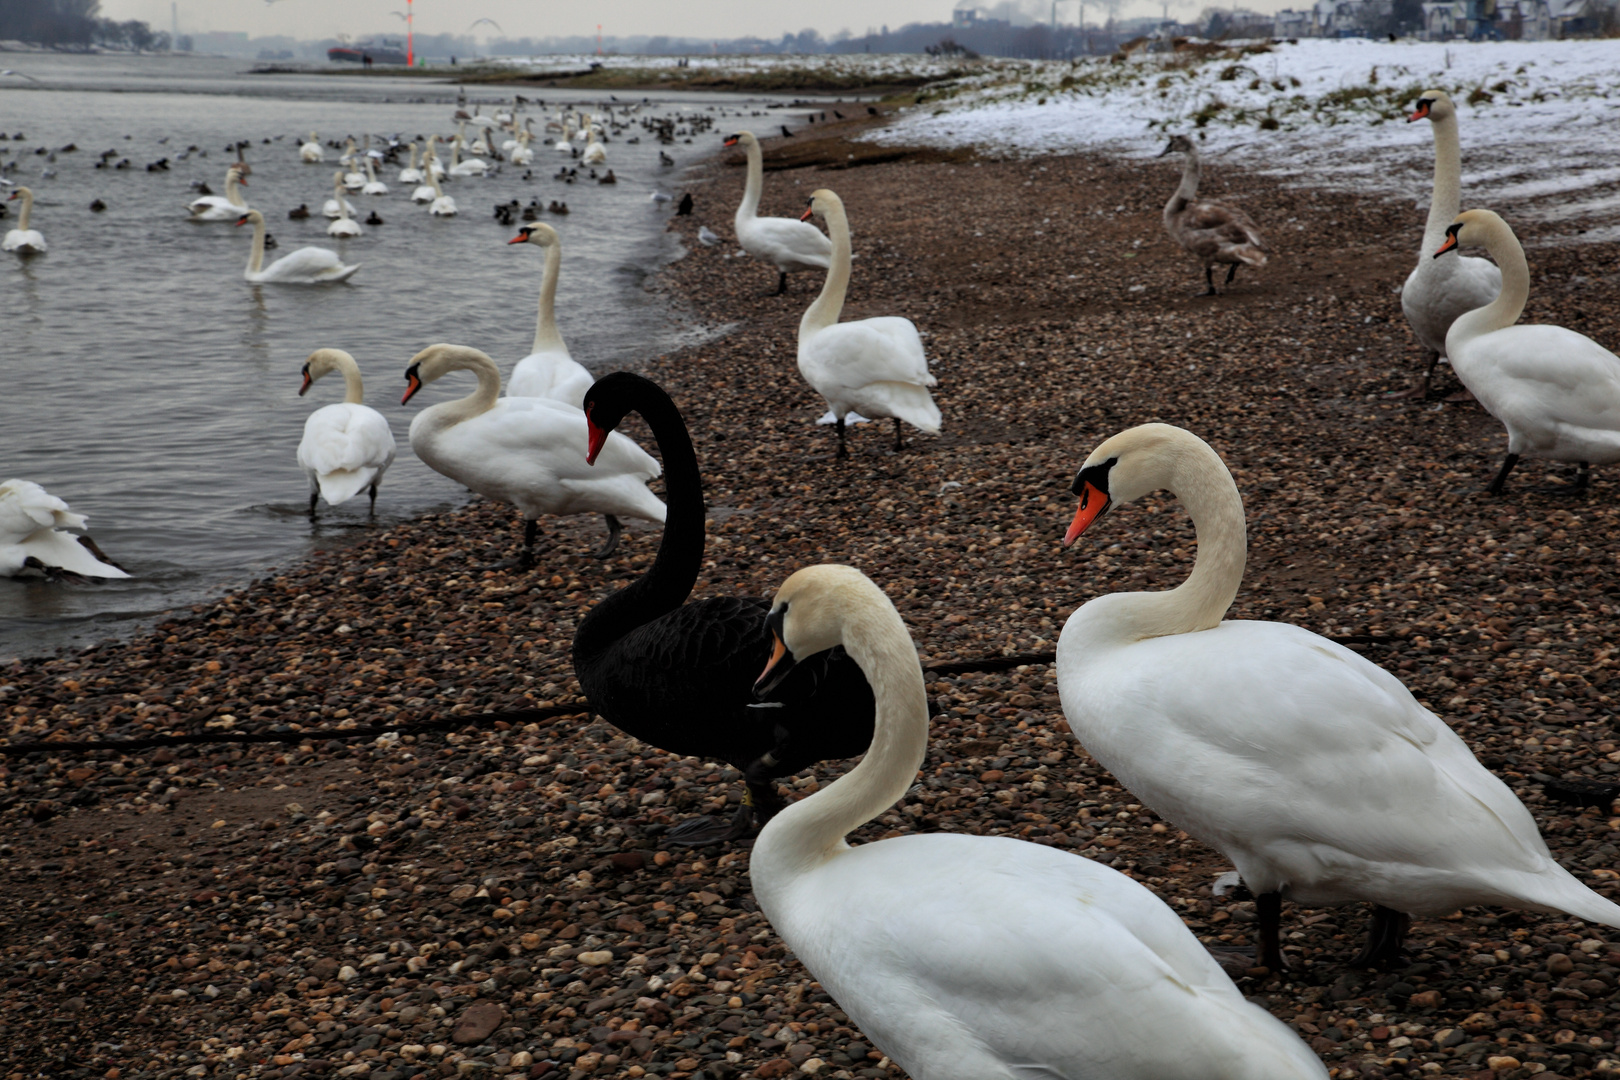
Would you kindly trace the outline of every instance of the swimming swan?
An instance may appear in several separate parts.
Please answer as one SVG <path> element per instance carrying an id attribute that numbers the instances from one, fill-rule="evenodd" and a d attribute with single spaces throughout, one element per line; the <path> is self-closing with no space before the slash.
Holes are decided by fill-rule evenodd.
<path id="1" fill-rule="evenodd" d="M 324 284 L 344 281 L 359 269 L 359 264 L 347 265 L 331 250 L 311 246 L 303 247 L 277 259 L 268 267 L 263 266 L 266 232 L 265 220 L 257 210 L 251 210 L 235 223 L 239 226 L 252 222 L 254 229 L 252 246 L 244 277 L 248 281 L 254 283 Z"/>

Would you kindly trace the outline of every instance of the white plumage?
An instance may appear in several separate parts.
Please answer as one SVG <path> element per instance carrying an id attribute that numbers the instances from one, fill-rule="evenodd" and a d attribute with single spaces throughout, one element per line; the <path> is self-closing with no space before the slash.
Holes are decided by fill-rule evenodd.
<path id="1" fill-rule="evenodd" d="M 31 189 L 25 186 L 18 186 L 8 197 L 8 201 L 21 200 L 21 206 L 17 228 L 9 229 L 0 245 L 0 250 L 25 255 L 45 253 L 48 249 L 43 234 L 29 227 L 34 197 Z"/>
<path id="2" fill-rule="evenodd" d="M 845 456 L 844 421 L 851 412 L 866 418 L 895 418 L 895 449 L 900 449 L 900 419 L 928 433 L 939 433 L 942 417 L 927 388 L 935 385 L 916 326 L 903 317 L 878 317 L 838 323 L 850 274 L 851 257 L 849 229 L 843 204 L 836 194 L 822 188 L 811 195 L 811 210 L 823 216 L 833 237 L 833 258 L 822 292 L 802 316 L 798 337 L 798 368 L 805 379 L 826 401 L 839 430 L 839 457 Z"/>
<path id="3" fill-rule="evenodd" d="M 1432 90 L 1423 92 L 1408 122 L 1426 118 L 1431 122 L 1435 147 L 1434 185 L 1417 265 L 1407 278 L 1401 292 L 1402 310 L 1428 359 L 1423 380 L 1410 392 L 1412 396 L 1426 396 L 1434 367 L 1446 352 L 1446 333 L 1460 315 L 1491 303 L 1502 289 L 1502 271 L 1488 260 L 1472 257 L 1432 258 L 1446 239 L 1446 230 L 1460 210 L 1460 144 L 1455 106 L 1445 92 Z"/>
<path id="4" fill-rule="evenodd" d="M 1107 867 L 1070 853 L 1010 838 L 939 834 L 903 836 L 850 847 L 843 837 L 903 798 L 926 754 L 928 704 L 914 646 L 892 604 L 874 584 L 849 567 L 815 566 L 792 575 L 776 595 L 771 618 L 782 645 L 760 682 L 768 687 L 779 668 L 839 644 L 861 665 L 878 698 L 872 748 L 848 775 L 780 812 L 763 829 L 749 858 L 750 875 L 759 906 L 788 947 L 875 1045 L 915 1080 L 1319 1080 L 1328 1074 L 1297 1035 L 1242 995 L 1175 914 L 1144 887 Z"/>
<path id="5" fill-rule="evenodd" d="M 429 206 L 430 215 L 443 217 L 454 216 L 459 212 L 453 197 L 444 194 L 440 183 L 439 176 L 430 169 L 428 176 L 430 188 L 433 194 L 433 199 Z"/>
<path id="6" fill-rule="evenodd" d="M 302 397 L 319 378 L 332 371 L 341 372 L 345 383 L 345 401 L 320 407 L 307 418 L 296 461 L 305 471 L 311 483 L 309 515 L 315 518 L 317 497 L 324 497 L 329 505 L 336 506 L 364 491 L 369 491 L 371 509 L 374 513 L 377 490 L 383 475 L 396 456 L 396 442 L 386 418 L 363 403 L 363 382 L 353 355 L 339 349 L 320 349 L 311 354 L 303 368 L 303 382 L 298 394 Z"/>
<path id="7" fill-rule="evenodd" d="M 129 574 L 109 561 L 87 536 L 76 536 L 62 530 L 86 528 L 86 516 L 71 512 L 67 503 L 33 482 L 12 478 L 0 486 L 0 574 L 10 577 L 34 574 L 71 580 L 86 578 L 128 578 Z"/>
<path id="8" fill-rule="evenodd" d="M 749 132 L 740 132 L 724 140 L 727 146 L 742 145 L 747 155 L 747 176 L 745 192 L 734 218 L 734 228 L 740 247 L 754 258 L 773 264 L 779 271 L 778 295 L 785 291 L 787 272 L 829 268 L 833 255 L 833 242 L 808 222 L 795 219 L 757 216 L 763 182 L 762 152 L 755 136 Z"/>
<path id="9" fill-rule="evenodd" d="M 1078 741 L 1146 806 L 1229 857 L 1260 902 L 1261 961 L 1274 969 L 1282 964 L 1275 919 L 1281 896 L 1314 906 L 1363 901 L 1378 905 L 1382 940 L 1360 959 L 1387 962 L 1397 956 L 1403 913 L 1442 914 L 1479 903 L 1560 912 L 1620 928 L 1620 909 L 1581 884 L 1553 860 L 1528 811 L 1505 785 L 1476 761 L 1466 744 L 1393 676 L 1350 650 L 1298 627 L 1265 621 L 1221 621 L 1242 580 L 1246 549 L 1244 512 L 1231 475 L 1209 445 L 1182 429 L 1151 423 L 1109 438 L 1090 455 L 1074 482 L 1082 504 L 1064 541 L 1071 542 L 1109 507 L 1163 488 L 1180 497 L 1198 530 L 1198 558 L 1188 581 L 1171 592 L 1110 594 L 1085 603 L 1068 620 L 1059 639 L 1056 668 L 1063 709 Z"/>
<path id="10" fill-rule="evenodd" d="M 359 269 L 359 264 L 345 265 L 337 254 L 327 249 L 310 246 L 298 249 L 276 260 L 268 268 L 263 265 L 266 230 L 264 219 L 258 211 L 250 210 L 237 221 L 238 225 L 251 222 L 254 226 L 253 243 L 244 276 L 247 281 L 254 283 L 323 284 L 345 281 Z"/>
<path id="11" fill-rule="evenodd" d="M 349 215 L 349 205 L 344 197 L 343 173 L 339 172 L 335 174 L 334 185 L 335 197 L 327 203 L 335 207 L 337 212 L 334 220 L 329 223 L 327 230 L 328 236 L 339 237 L 352 237 L 361 235 L 362 229 Z"/>
<path id="12" fill-rule="evenodd" d="M 300 158 L 303 163 L 321 163 L 324 159 L 324 149 L 318 138 L 317 133 L 312 131 L 309 136 L 309 140 L 300 146 Z"/>
<path id="13" fill-rule="evenodd" d="M 560 267 L 560 238 L 552 227 L 543 223 L 524 225 L 517 236 L 509 244 L 529 243 L 541 247 L 545 254 L 540 290 L 536 328 L 530 354 L 517 362 L 506 388 L 507 397 L 545 397 L 582 408 L 585 394 L 595 380 L 588 370 L 572 358 L 555 322 L 555 299 Z"/>
<path id="14" fill-rule="evenodd" d="M 245 169 L 240 163 L 234 163 L 227 170 L 224 196 L 205 196 L 194 200 L 186 207 L 191 216 L 189 220 L 197 222 L 233 222 L 249 209 L 239 189 L 246 186 Z"/>
<path id="15" fill-rule="evenodd" d="M 414 141 L 407 144 L 410 152 L 410 166 L 401 169 L 397 177 L 398 184 L 420 184 L 423 180 L 423 173 L 418 164 L 418 148 Z"/>
<path id="16" fill-rule="evenodd" d="M 1447 334 L 1447 352 L 1457 376 L 1485 409 L 1505 425 L 1509 436 L 1508 456 L 1489 490 L 1499 495 L 1509 472 L 1522 456 L 1581 463 L 1577 487 L 1586 486 L 1588 465 L 1620 462 L 1620 357 L 1584 335 L 1557 325 L 1515 325 L 1528 299 L 1530 278 L 1523 250 L 1507 223 L 1489 210 L 1472 210 L 1459 215 L 1433 262 L 1457 259 L 1454 249 L 1458 244 L 1483 244 L 1501 267 L 1503 284 L 1494 302 L 1456 318 Z"/>
<path id="17" fill-rule="evenodd" d="M 411 421 L 410 442 L 414 452 L 426 465 L 483 495 L 518 507 L 525 520 L 525 562 L 532 552 L 535 520 L 541 515 L 602 514 L 609 520 L 609 552 L 617 538 L 620 515 L 663 523 L 666 507 L 645 485 L 661 473 L 659 463 L 624 435 L 611 434 L 593 466 L 587 462 L 589 424 L 580 408 L 542 397 L 500 397 L 500 373 L 487 354 L 468 347 L 441 344 L 424 349 L 409 363 L 407 401 L 425 384 L 452 370 L 471 370 L 478 376 L 478 388 L 472 395 L 426 408 Z"/>

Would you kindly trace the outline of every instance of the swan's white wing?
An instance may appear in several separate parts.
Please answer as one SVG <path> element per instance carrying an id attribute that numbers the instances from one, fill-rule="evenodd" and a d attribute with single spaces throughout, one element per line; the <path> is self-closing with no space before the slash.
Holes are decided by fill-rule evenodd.
<path id="1" fill-rule="evenodd" d="M 1081 742 L 1148 806 L 1229 855 L 1255 891 L 1286 888 L 1305 903 L 1365 899 L 1410 912 L 1434 912 L 1514 896 L 1546 903 L 1509 878 L 1559 875 L 1531 817 L 1505 785 L 1481 766 L 1458 736 L 1418 703 L 1398 680 L 1358 655 L 1305 630 L 1279 623 L 1230 621 L 1208 631 L 1155 638 L 1115 647 L 1087 645 L 1088 610 L 1105 596 L 1072 615 L 1058 646 L 1059 684 L 1066 715 Z"/>
<path id="2" fill-rule="evenodd" d="M 11 479 L 0 485 L 0 543 L 17 543 L 42 527 L 84 528 L 86 519 L 82 515 L 71 513 L 65 501 L 51 494 L 36 483 L 19 479 Z"/>
<path id="3" fill-rule="evenodd" d="M 736 230 L 739 243 L 750 255 L 774 263 L 783 269 L 803 269 L 826 268 L 831 264 L 832 245 L 826 235 L 809 223 L 787 218 L 739 216 Z"/>
<path id="4" fill-rule="evenodd" d="M 57 530 L 61 528 L 85 528 L 85 516 L 70 512 L 66 501 L 50 494 L 37 483 L 12 478 L 0 486 L 0 571 L 9 575 L 21 572 L 29 558 L 36 559 L 46 567 L 91 577 L 122 578 L 129 576 L 126 572 L 97 558 L 77 537 Z"/>
<path id="5" fill-rule="evenodd" d="M 762 906 L 789 945 L 873 1042 L 912 1075 L 1087 1078 L 1322 1077 L 1326 1074 L 1297 1036 L 1243 997 L 1175 915 L 1142 886 L 1084 858 L 1019 841 L 934 834 L 887 840 L 846 851 L 776 895 L 756 882 Z"/>
<path id="6" fill-rule="evenodd" d="M 360 267 L 343 263 L 337 254 L 327 249 L 306 246 L 291 252 L 277 260 L 251 279 L 259 282 L 308 284 L 342 281 L 353 274 Z"/>
<path id="7" fill-rule="evenodd" d="M 836 324 L 816 331 L 799 344 L 799 367 L 806 380 L 824 396 L 835 412 L 853 409 L 868 417 L 898 417 L 927 432 L 940 430 L 941 415 L 926 388 L 937 382 L 928 369 L 919 334 L 909 320 L 897 317 L 884 317 Z"/>
<path id="8" fill-rule="evenodd" d="M 46 243 L 40 231 L 31 229 L 27 230 L 12 229 L 7 232 L 3 242 L 0 246 L 0 250 L 11 251 L 37 252 L 44 253 L 47 249 Z"/>
<path id="9" fill-rule="evenodd" d="M 541 397 L 563 402 L 582 409 L 585 394 L 595 381 L 589 370 L 572 359 L 566 350 L 533 353 L 517 362 L 505 390 L 508 397 Z"/>
<path id="10" fill-rule="evenodd" d="M 1425 255 L 1403 284 L 1401 295 L 1402 309 L 1422 346 L 1446 355 L 1445 336 L 1455 319 L 1468 311 L 1483 307 L 1494 301 L 1501 288 L 1501 271 L 1495 264 L 1481 258 L 1448 256 L 1437 260 Z"/>
<path id="11" fill-rule="evenodd" d="M 1620 357 L 1575 331 L 1552 325 L 1517 325 L 1459 344 L 1458 372 L 1483 406 L 1508 427 L 1515 439 L 1515 452 L 1559 454 L 1566 449 L 1598 464 L 1620 459 Z"/>
<path id="12" fill-rule="evenodd" d="M 387 421 L 380 413 L 362 404 L 336 403 L 317 409 L 307 420 L 297 455 L 299 465 L 318 476 L 320 492 L 329 504 L 336 505 L 354 496 L 378 480 L 396 456 L 396 443 Z"/>

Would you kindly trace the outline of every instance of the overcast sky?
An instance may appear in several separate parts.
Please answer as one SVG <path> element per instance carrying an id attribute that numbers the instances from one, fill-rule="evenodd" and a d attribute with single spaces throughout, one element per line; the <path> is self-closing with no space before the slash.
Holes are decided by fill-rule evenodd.
<path id="1" fill-rule="evenodd" d="M 828 37 L 845 28 L 857 35 L 885 24 L 895 28 L 910 22 L 948 21 L 954 0 L 818 0 L 814 3 L 763 3 L 758 0 L 588 0 L 566 3 L 549 0 L 414 0 L 415 28 L 422 33 L 467 33 L 478 18 L 493 18 L 509 38 L 594 34 L 599 23 L 604 35 L 658 35 L 731 38 L 753 35 L 771 39 L 812 27 Z M 403 29 L 403 22 L 390 12 L 405 10 L 403 0 L 177 0 L 182 33 L 216 30 L 245 31 L 254 36 L 276 34 L 312 39 L 348 34 L 352 36 Z M 143 19 L 162 31 L 170 28 L 170 0 L 102 0 L 102 15 L 117 19 Z M 1123 0 L 1121 15 L 1154 14 L 1161 10 L 1160 0 Z M 1078 17 L 1079 0 L 1059 0 L 1058 21 L 1072 24 Z M 1087 3 L 1087 22 L 1096 22 L 1102 4 L 1094 0 Z M 1184 12 L 1209 1 L 1182 0 L 1169 6 Z M 1050 0 L 1025 0 L 1029 5 L 1050 13 Z M 1246 6 L 1267 10 L 1283 5 L 1283 0 Z M 493 33 L 486 24 L 477 28 L 480 36 Z"/>

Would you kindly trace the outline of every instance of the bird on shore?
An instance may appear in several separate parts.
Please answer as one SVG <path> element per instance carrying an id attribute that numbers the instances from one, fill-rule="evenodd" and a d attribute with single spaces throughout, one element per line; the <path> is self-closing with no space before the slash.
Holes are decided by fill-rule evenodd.
<path id="1" fill-rule="evenodd" d="M 914 644 L 893 604 L 878 586 L 851 566 L 818 565 L 797 571 L 781 586 L 770 606 L 771 657 L 756 687 L 766 701 L 803 660 L 833 647 L 845 651 L 877 692 L 872 748 L 850 772 L 779 812 L 762 830 L 748 857 L 754 895 L 772 928 L 878 1051 L 915 1080 L 1084 1080 L 1326 1080 L 1327 1072 L 1298 1034 L 1243 995 L 1176 914 L 1142 884 L 1090 858 L 1012 837 L 919 832 L 850 845 L 846 836 L 896 805 L 916 781 L 928 747 L 929 703 Z"/>
<path id="2" fill-rule="evenodd" d="M 1173 135 L 1159 157 L 1178 152 L 1184 155 L 1183 175 L 1179 186 L 1164 208 L 1163 221 L 1166 231 L 1180 246 L 1203 262 L 1206 278 L 1206 295 L 1217 295 L 1212 275 L 1215 265 L 1226 264 L 1229 268 L 1224 284 L 1231 285 L 1239 265 L 1265 266 L 1269 249 L 1252 220 L 1243 211 L 1220 202 L 1197 199 L 1197 191 L 1201 176 L 1201 161 L 1195 144 L 1184 135 Z"/>
<path id="3" fill-rule="evenodd" d="M 378 486 L 396 455 L 397 445 L 385 416 L 363 404 L 364 391 L 361 373 L 352 355 L 340 349 L 325 348 L 314 351 L 303 365 L 299 396 L 304 396 L 315 382 L 331 372 L 341 373 L 345 386 L 345 401 L 324 406 L 309 415 L 297 453 L 298 464 L 303 468 L 311 483 L 308 514 L 312 522 L 317 519 L 317 499 L 324 497 L 330 507 L 339 505 L 363 491 L 369 491 L 370 511 L 374 516 Z"/>
<path id="4" fill-rule="evenodd" d="M 1243 581 L 1247 530 L 1241 496 L 1226 466 L 1208 443 L 1179 427 L 1149 423 L 1106 439 L 1086 459 L 1072 483 L 1080 504 L 1063 542 L 1070 545 L 1112 507 L 1166 489 L 1184 503 L 1197 535 L 1197 560 L 1187 581 L 1171 591 L 1108 594 L 1085 603 L 1065 622 L 1056 651 L 1057 680 L 1064 713 L 1077 740 L 1144 805 L 1229 858 L 1256 899 L 1258 962 L 1275 973 L 1286 969 L 1280 934 L 1282 900 L 1313 906 L 1365 902 L 1375 906 L 1366 946 L 1352 964 L 1385 967 L 1398 964 L 1411 914 L 1437 915 L 1480 904 L 1552 912 L 1620 928 L 1620 908 L 1579 882 L 1553 859 L 1529 812 L 1506 785 L 1477 761 L 1465 742 L 1391 674 L 1349 649 L 1294 625 L 1260 620 L 1222 620 Z"/>
<path id="5" fill-rule="evenodd" d="M 625 436 L 616 434 L 603 445 L 600 465 L 589 464 L 586 415 L 574 406 L 546 398 L 500 397 L 501 377 L 493 360 L 478 349 L 439 343 L 421 351 L 410 362 L 406 372 L 408 387 L 402 402 L 407 402 L 425 385 L 455 370 L 472 371 L 478 378 L 477 390 L 463 398 L 430 406 L 414 417 L 410 429 L 411 448 L 427 466 L 487 497 L 517 506 L 524 519 L 523 549 L 514 565 L 525 570 L 533 565 L 539 515 L 601 514 L 609 531 L 608 541 L 594 557 L 607 559 L 617 547 L 621 531 L 620 516 L 663 523 L 666 507 L 645 485 L 661 472 L 658 462 Z"/>
<path id="6" fill-rule="evenodd" d="M 54 580 L 75 581 L 127 578 L 131 575 L 113 563 L 88 535 L 75 535 L 64 530 L 85 530 L 87 517 L 71 512 L 68 504 L 36 483 L 14 478 L 0 485 L 0 574 L 8 577 L 43 576 Z"/>
<path id="7" fill-rule="evenodd" d="M 529 244 L 539 247 L 544 253 L 535 332 L 530 353 L 518 361 L 506 386 L 507 397 L 546 397 L 583 409 L 584 395 L 595 380 L 589 371 L 572 358 L 556 324 L 555 299 L 560 274 L 561 242 L 556 230 L 544 223 L 524 225 L 508 245 Z"/>
<path id="8" fill-rule="evenodd" d="M 1455 250 L 1463 244 L 1482 244 L 1500 268 L 1502 284 L 1497 297 L 1487 305 L 1461 315 L 1451 325 L 1444 342 L 1455 373 L 1481 405 L 1508 430 L 1508 454 L 1487 491 L 1500 496 L 1509 473 L 1523 457 L 1578 463 L 1575 482 L 1557 490 L 1572 495 L 1585 494 L 1591 465 L 1620 462 L 1620 357 L 1583 334 L 1554 324 L 1516 324 L 1529 296 L 1530 275 L 1523 249 L 1507 223 L 1492 211 L 1475 209 L 1459 215 L 1431 260 L 1438 262 L 1459 258 Z"/>
<path id="9" fill-rule="evenodd" d="M 742 131 L 727 137 L 724 144 L 729 147 L 741 145 L 746 153 L 747 171 L 744 195 L 734 217 L 734 226 L 739 245 L 751 256 L 775 266 L 780 274 L 775 296 L 786 292 L 788 272 L 829 268 L 833 255 L 833 242 L 818 229 L 800 219 L 757 216 L 763 188 L 763 157 L 757 138 L 750 132 Z"/>
<path id="10" fill-rule="evenodd" d="M 803 216 L 821 215 L 832 237 L 831 264 L 821 293 L 802 316 L 798 333 L 798 368 L 808 383 L 823 396 L 833 415 L 838 439 L 837 459 L 847 458 L 846 425 L 853 413 L 865 418 L 894 418 L 894 451 L 902 450 L 901 419 L 933 435 L 941 430 L 942 416 L 928 389 L 938 382 L 930 370 L 918 330 L 909 319 L 893 316 L 839 322 L 851 271 L 851 243 L 847 214 L 840 198 L 828 189 L 821 189 L 812 194 Z"/>

